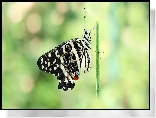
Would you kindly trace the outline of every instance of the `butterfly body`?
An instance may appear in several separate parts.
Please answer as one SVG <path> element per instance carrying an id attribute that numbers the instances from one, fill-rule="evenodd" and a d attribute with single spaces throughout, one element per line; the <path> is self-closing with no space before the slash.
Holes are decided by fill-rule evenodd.
<path id="1" fill-rule="evenodd" d="M 69 90 L 67 89 L 69 88 L 73 89 L 75 85 L 75 83 L 79 78 L 80 74 L 80 70 L 82 66 L 82 62 L 83 58 L 85 62 L 85 67 L 84 72 L 89 71 L 90 65 L 91 60 L 89 51 L 91 48 L 91 35 L 90 37 L 91 29 L 90 31 L 84 30 L 84 32 L 82 36 L 82 38 L 75 38 L 64 42 L 48 52 L 39 57 L 37 64 L 40 70 L 51 74 L 55 76 L 57 76 L 57 78 L 59 81 L 58 89 L 62 89 L 65 91 Z"/>

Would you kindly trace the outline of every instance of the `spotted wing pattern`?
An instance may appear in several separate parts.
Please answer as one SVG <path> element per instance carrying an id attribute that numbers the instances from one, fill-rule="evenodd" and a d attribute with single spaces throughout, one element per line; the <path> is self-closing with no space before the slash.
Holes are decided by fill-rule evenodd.
<path id="1" fill-rule="evenodd" d="M 39 57 L 37 64 L 40 70 L 51 74 L 57 77 L 58 81 L 59 79 L 58 89 L 62 89 L 65 91 L 66 91 L 70 88 L 71 89 L 73 89 L 75 85 L 75 83 L 79 78 L 80 74 L 80 70 L 82 66 L 82 61 L 84 58 L 85 64 L 84 62 L 85 66 L 84 72 L 89 71 L 91 59 L 90 56 L 89 49 L 91 49 L 91 37 L 90 35 L 91 31 L 92 30 L 88 31 L 84 29 L 84 32 L 82 38 L 76 38 L 69 40 L 66 42 L 64 42 L 48 52 Z"/>

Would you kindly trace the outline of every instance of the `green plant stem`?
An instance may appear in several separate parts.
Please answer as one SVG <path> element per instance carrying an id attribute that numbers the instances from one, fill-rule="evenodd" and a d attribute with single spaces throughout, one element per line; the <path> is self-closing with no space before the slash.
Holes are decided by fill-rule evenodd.
<path id="1" fill-rule="evenodd" d="M 97 83 L 96 87 L 97 85 L 96 90 L 97 96 L 99 99 L 100 95 L 100 74 L 99 70 L 100 72 L 99 61 L 99 24 L 96 20 L 96 75 Z"/>

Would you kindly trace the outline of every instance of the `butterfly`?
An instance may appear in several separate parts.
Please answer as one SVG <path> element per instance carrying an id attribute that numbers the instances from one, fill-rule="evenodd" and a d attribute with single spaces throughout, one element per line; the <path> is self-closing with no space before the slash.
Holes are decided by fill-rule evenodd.
<path id="1" fill-rule="evenodd" d="M 95 28 L 95 27 L 90 30 L 86 30 L 85 28 L 82 37 L 83 38 L 75 38 L 62 43 L 56 47 L 52 49 L 48 52 L 39 57 L 39 58 L 37 61 L 37 65 L 39 69 L 43 71 L 51 74 L 57 77 L 57 80 L 59 80 L 58 89 L 62 89 L 65 91 L 67 91 L 69 89 L 73 89 L 76 83 L 80 76 L 80 70 L 82 67 L 82 61 L 84 58 L 84 73 L 89 72 L 89 70 L 91 67 L 91 59 L 90 52 L 89 52 L 91 48 L 91 33 Z"/>

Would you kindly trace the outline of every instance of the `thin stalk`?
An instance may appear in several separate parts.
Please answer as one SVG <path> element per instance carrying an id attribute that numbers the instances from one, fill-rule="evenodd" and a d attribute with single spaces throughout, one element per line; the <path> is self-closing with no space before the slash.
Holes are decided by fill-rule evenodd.
<path id="1" fill-rule="evenodd" d="M 99 48 L 99 24 L 97 20 L 96 22 L 96 78 L 97 80 L 96 91 L 98 99 L 100 96 L 100 68 L 99 65 L 100 67 L 99 62 L 99 51 L 100 53 Z"/>

